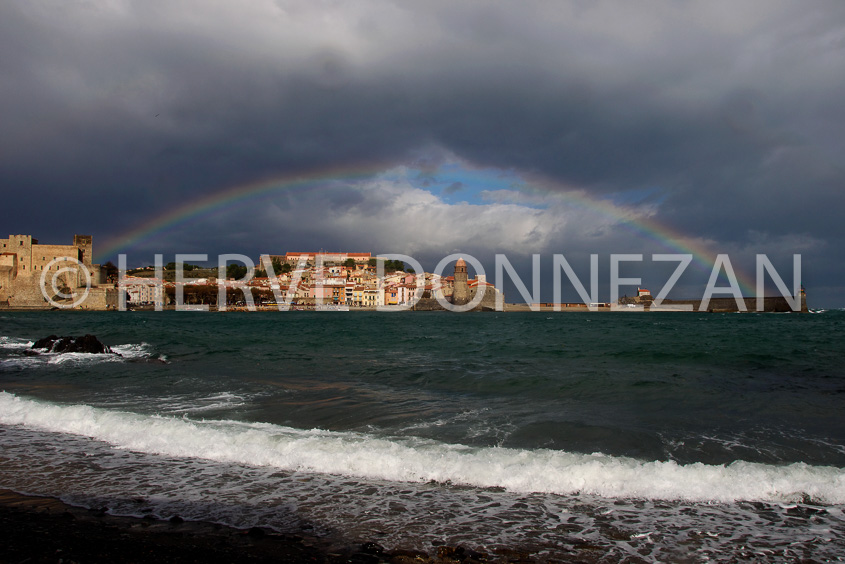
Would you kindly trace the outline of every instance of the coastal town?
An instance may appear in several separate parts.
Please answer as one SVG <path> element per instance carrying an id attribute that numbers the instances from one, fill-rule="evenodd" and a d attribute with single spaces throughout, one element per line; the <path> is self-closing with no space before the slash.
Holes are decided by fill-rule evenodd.
<path id="1" fill-rule="evenodd" d="M 289 252 L 279 255 L 264 254 L 259 257 L 253 277 L 249 277 L 245 266 L 232 264 L 227 267 L 225 279 L 221 279 L 217 268 L 206 269 L 192 265 L 182 265 L 183 280 L 175 280 L 176 265 L 172 263 L 161 268 L 157 274 L 154 265 L 130 271 L 121 279 L 120 285 L 126 292 L 128 305 L 136 307 L 159 307 L 175 304 L 178 294 L 186 306 L 215 306 L 219 309 L 276 309 L 280 305 L 293 309 L 321 309 L 328 310 L 375 309 L 382 306 L 412 307 L 416 309 L 437 309 L 440 302 L 461 306 L 472 303 L 480 291 L 477 309 L 495 309 L 497 289 L 482 276 L 469 279 L 465 260 L 456 260 L 454 275 L 446 276 L 426 272 L 421 274 L 409 272 L 401 261 L 387 260 L 367 252 L 320 252 Z M 219 303 L 221 285 L 225 288 L 226 304 Z M 249 305 L 247 296 L 251 297 L 253 303 Z"/>
<path id="2" fill-rule="evenodd" d="M 566 302 L 505 304 L 503 291 L 480 274 L 470 279 L 466 261 L 459 254 L 449 257 L 454 263 L 453 274 L 445 275 L 450 263 L 441 263 L 434 273 L 416 271 L 399 261 L 365 252 L 293 252 L 260 255 L 257 261 L 243 255 L 221 255 L 213 267 L 180 262 L 153 265 L 127 270 L 123 254 L 120 268 L 109 262 L 103 265 L 93 263 L 93 236 L 75 234 L 70 245 L 41 244 L 30 235 L 12 235 L 0 241 L 0 309 L 38 310 L 45 309 L 117 310 L 138 309 L 192 309 L 221 311 L 256 310 L 311 310 L 338 311 L 392 309 L 471 311 L 693 311 L 722 312 L 751 311 L 770 312 L 809 312 L 803 287 L 795 295 L 711 297 L 704 299 L 654 299 L 647 289 L 639 287 L 634 297 L 623 296 L 614 302 Z M 200 256 L 207 261 L 207 255 L 176 255 L 176 258 Z"/>
<path id="3" fill-rule="evenodd" d="M 482 275 L 469 278 L 466 262 L 458 258 L 452 275 L 408 272 L 405 264 L 400 261 L 385 259 L 368 252 L 292 252 L 260 255 L 251 277 L 245 265 L 231 263 L 224 268 L 172 263 L 166 265 L 141 267 L 123 272 L 112 264 L 92 264 L 93 236 L 76 234 L 71 245 L 44 245 L 29 235 L 11 235 L 6 239 L 0 239 L 0 308 L 21 309 L 81 309 L 90 310 L 188 308 L 225 310 L 282 309 L 370 310 L 385 306 L 405 307 L 420 310 L 436 310 L 454 306 L 467 310 L 501 310 L 504 302 L 501 292 Z"/>

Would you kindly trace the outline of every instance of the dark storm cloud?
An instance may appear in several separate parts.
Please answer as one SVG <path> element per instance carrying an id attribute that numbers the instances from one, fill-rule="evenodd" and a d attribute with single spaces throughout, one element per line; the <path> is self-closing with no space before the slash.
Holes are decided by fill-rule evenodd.
<path id="1" fill-rule="evenodd" d="M 779 237 L 806 235 L 838 246 L 844 237 L 838 213 L 845 203 L 845 174 L 839 160 L 845 148 L 839 126 L 845 118 L 845 5 L 840 2 L 680 2 L 636 5 L 620 2 L 451 3 L 362 2 L 352 5 L 323 2 L 134 2 L 127 0 L 8 2 L 0 6 L 0 178 L 7 203 L 1 218 L 9 230 L 66 238 L 69 215 L 110 235 L 210 192 L 262 178 L 369 163 L 417 164 L 422 176 L 435 175 L 439 150 L 481 165 L 512 169 L 602 196 L 646 189 L 663 195 L 657 219 L 683 231 L 727 245 L 748 243 L 753 232 Z M 333 205 L 340 209 L 365 205 L 341 190 Z M 63 205 L 43 208 L 44 201 Z"/>

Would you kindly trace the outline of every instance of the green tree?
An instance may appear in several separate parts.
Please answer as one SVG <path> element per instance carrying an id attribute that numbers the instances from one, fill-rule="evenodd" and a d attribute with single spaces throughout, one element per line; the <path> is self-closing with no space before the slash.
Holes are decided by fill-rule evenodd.
<path id="1" fill-rule="evenodd" d="M 239 280 L 243 278 L 247 275 L 248 269 L 245 265 L 237 264 L 229 264 L 226 269 L 226 277 L 231 280 Z"/>
<path id="2" fill-rule="evenodd" d="M 189 271 L 201 269 L 202 267 L 198 265 L 194 265 L 187 263 L 183 263 L 183 272 L 189 272 Z M 168 262 L 164 267 L 164 271 L 176 271 L 176 262 Z"/>
<path id="3" fill-rule="evenodd" d="M 196 297 L 199 301 L 200 304 L 204 304 L 217 305 L 218 291 L 217 286 L 208 285 L 201 285 L 196 287 Z"/>
<path id="4" fill-rule="evenodd" d="M 271 259 L 271 265 L 274 275 L 278 276 L 284 274 L 291 272 L 293 268 L 289 263 L 281 261 L 278 257 Z M 269 275 L 264 268 L 263 263 L 256 267 L 256 276 L 261 277 L 265 277 Z"/>
<path id="5" fill-rule="evenodd" d="M 344 261 L 344 266 L 351 269 L 355 267 L 356 264 L 354 259 L 352 258 L 347 258 L 345 262 Z"/>

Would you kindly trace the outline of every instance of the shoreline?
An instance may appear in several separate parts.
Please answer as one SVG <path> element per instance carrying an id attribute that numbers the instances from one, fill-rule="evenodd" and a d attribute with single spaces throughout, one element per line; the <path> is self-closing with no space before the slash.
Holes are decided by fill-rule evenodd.
<path id="1" fill-rule="evenodd" d="M 492 553 L 481 553 L 468 548 L 446 546 L 432 547 L 432 553 L 400 549 L 386 550 L 374 542 L 352 543 L 343 539 L 342 534 L 323 537 L 306 532 L 282 533 L 263 527 L 241 529 L 206 521 L 188 521 L 176 516 L 163 520 L 150 516 L 144 517 L 110 515 L 107 507 L 92 509 L 70 505 L 54 497 L 23 494 L 0 487 L 0 528 L 5 539 L 0 545 L 0 562 L 41 562 L 206 563 L 211 562 L 242 563 L 299 562 L 332 564 L 350 562 L 359 563 L 426 564 L 493 562 L 547 562 L 548 558 L 540 558 L 527 551 L 499 549 Z M 603 551 L 586 546 L 561 562 L 595 562 L 603 557 Z"/>
<path id="2" fill-rule="evenodd" d="M 710 314 L 736 313 L 747 314 L 764 313 L 768 314 L 791 313 L 797 314 L 814 313 L 818 311 L 791 311 L 753 310 L 741 311 L 729 309 L 690 310 L 668 309 L 658 309 L 652 310 L 648 308 L 630 309 L 619 307 L 615 309 L 604 307 L 592 310 L 585 306 L 581 307 L 566 307 L 558 309 L 551 307 L 543 306 L 536 310 L 532 310 L 529 306 L 521 304 L 510 304 L 503 310 L 475 310 L 461 313 L 572 313 L 623 313 L 627 314 L 636 313 L 678 313 L 693 314 L 697 313 Z M 375 312 L 380 313 L 396 313 L 394 312 L 381 312 L 375 308 L 352 308 L 348 310 L 316 310 L 313 306 L 292 308 L 288 310 L 279 310 L 277 306 L 257 306 L 253 311 L 246 308 L 230 306 L 223 310 L 210 307 L 206 310 L 199 309 L 200 306 L 187 306 L 179 312 L 224 313 L 252 313 L 275 312 L 283 313 L 294 312 L 335 313 Z M 71 308 L 67 309 L 51 308 L 16 308 L 0 306 L 0 312 L 17 313 L 48 312 L 114 312 L 118 313 L 137 312 L 177 311 L 175 306 L 169 305 L 158 311 L 153 307 L 132 307 L 122 311 L 117 309 L 99 310 L 86 310 Z M 404 311 L 415 313 L 455 313 L 445 310 L 417 310 L 412 308 Z"/>
<path id="3" fill-rule="evenodd" d="M 323 539 L 305 535 L 282 534 L 259 528 L 241 530 L 209 522 L 184 521 L 177 517 L 167 520 L 109 515 L 106 508 L 95 510 L 69 505 L 56 498 L 22 494 L 6 489 L 0 489 L 0 524 L 5 538 L 0 547 L 0 562 L 69 562 L 278 562 L 345 562 L 349 556 L 341 553 L 332 553 Z"/>

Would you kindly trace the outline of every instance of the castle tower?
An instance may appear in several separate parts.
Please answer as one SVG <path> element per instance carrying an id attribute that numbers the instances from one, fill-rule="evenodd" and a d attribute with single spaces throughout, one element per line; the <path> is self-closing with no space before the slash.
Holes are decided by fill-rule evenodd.
<path id="1" fill-rule="evenodd" d="M 74 244 L 78 249 L 78 258 L 84 265 L 89 266 L 92 264 L 92 255 L 93 253 L 92 236 L 88 235 L 74 235 Z"/>
<path id="2" fill-rule="evenodd" d="M 468 282 L 467 265 L 463 258 L 459 258 L 455 265 L 454 276 L 454 283 L 452 299 L 452 305 L 466 305 L 470 300 Z"/>
<path id="3" fill-rule="evenodd" d="M 15 264 L 15 277 L 20 276 L 31 276 L 33 271 L 32 264 L 32 246 L 39 242 L 28 235 L 9 235 L 8 240 L 2 241 L 2 248 L 0 248 L 0 252 L 5 252 L 15 254 L 13 260 Z"/>

